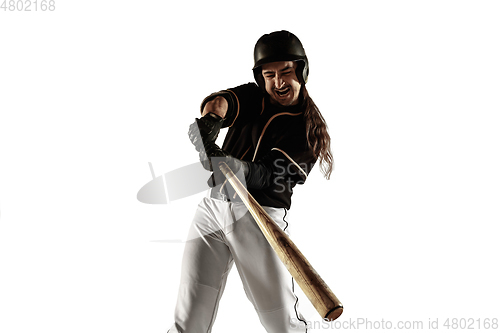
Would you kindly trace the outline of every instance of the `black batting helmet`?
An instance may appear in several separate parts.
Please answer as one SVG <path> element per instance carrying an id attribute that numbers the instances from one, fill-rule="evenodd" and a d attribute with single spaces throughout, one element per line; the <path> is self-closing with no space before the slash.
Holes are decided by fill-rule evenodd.
<path id="1" fill-rule="evenodd" d="M 297 77 L 301 83 L 306 83 L 308 78 L 309 70 L 308 60 L 301 42 L 295 35 L 287 31 L 282 30 L 263 35 L 257 42 L 254 49 L 254 65 L 253 70 L 255 79 L 258 85 L 263 89 L 265 89 L 264 79 L 262 75 L 261 66 L 268 63 L 279 61 L 296 61 L 298 64 L 296 71 Z"/>

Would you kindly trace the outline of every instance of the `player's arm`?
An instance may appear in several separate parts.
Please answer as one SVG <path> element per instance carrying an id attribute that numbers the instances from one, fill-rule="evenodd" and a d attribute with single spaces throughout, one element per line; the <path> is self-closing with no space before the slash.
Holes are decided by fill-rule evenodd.
<path id="1" fill-rule="evenodd" d="M 213 187 L 225 181 L 225 177 L 212 165 L 216 165 L 221 161 L 226 163 L 234 173 L 242 169 L 241 175 L 245 178 L 246 187 L 249 189 L 261 189 L 269 187 L 274 183 L 275 177 L 289 178 L 296 183 L 304 183 L 308 173 L 312 168 L 316 160 L 309 149 L 300 150 L 294 149 L 289 149 L 290 155 L 280 148 L 275 148 L 258 161 L 255 162 L 245 161 L 235 158 L 223 150 L 218 147 L 214 142 L 206 146 L 206 151 L 200 154 L 200 159 L 206 169 L 214 172 L 213 176 L 209 185 Z M 301 165 L 309 165 L 302 169 Z"/>
<path id="2" fill-rule="evenodd" d="M 248 171 L 246 175 L 247 188 L 262 189 L 270 186 L 275 183 L 275 178 L 277 177 L 290 179 L 296 183 L 304 183 L 307 177 L 307 174 L 314 164 L 312 156 L 306 151 L 302 154 L 297 156 L 300 160 L 299 164 L 284 151 L 280 149 L 274 149 L 257 162 L 248 162 Z M 311 167 L 304 169 L 300 168 L 300 164 L 304 165 L 306 160 Z"/>
<path id="3" fill-rule="evenodd" d="M 198 152 L 202 151 L 204 147 L 209 143 L 214 143 L 222 127 L 224 127 L 224 121 L 228 120 L 227 117 L 231 115 L 230 108 L 233 109 L 233 101 L 228 96 L 228 92 L 223 91 L 211 95 L 204 99 L 201 106 L 201 117 L 196 119 L 190 126 L 188 134 L 191 141 Z"/>
<path id="4" fill-rule="evenodd" d="M 263 96 L 262 90 L 253 83 L 249 83 L 232 88 L 216 92 L 206 97 L 202 102 L 200 108 L 200 113 L 203 117 L 207 114 L 212 113 L 217 115 L 224 119 L 222 128 L 244 125 L 254 120 L 260 113 L 262 108 Z"/>
<path id="5" fill-rule="evenodd" d="M 255 114 L 248 110 L 258 110 L 256 103 L 261 103 L 262 99 L 255 94 L 261 94 L 261 92 L 255 84 L 246 84 L 231 89 L 219 91 L 208 96 L 202 101 L 200 109 L 201 117 L 191 124 L 188 135 L 193 144 L 198 152 L 202 151 L 206 144 L 215 142 L 221 128 L 234 126 L 237 123 L 247 123 Z M 240 110 L 241 103 L 245 106 Z"/>
<path id="6" fill-rule="evenodd" d="M 229 104 L 223 96 L 219 95 L 202 103 L 202 118 L 196 118 L 194 123 L 191 124 L 188 134 L 191 141 L 199 153 L 202 150 L 204 146 L 216 140 L 228 111 Z"/>
<path id="7" fill-rule="evenodd" d="M 219 95 L 220 96 L 217 96 L 213 99 L 209 101 L 203 106 L 202 115 L 202 116 L 206 116 L 207 114 L 212 113 L 219 116 L 221 118 L 225 118 L 228 110 L 228 105 L 229 107 L 227 100 L 223 97 Z"/>

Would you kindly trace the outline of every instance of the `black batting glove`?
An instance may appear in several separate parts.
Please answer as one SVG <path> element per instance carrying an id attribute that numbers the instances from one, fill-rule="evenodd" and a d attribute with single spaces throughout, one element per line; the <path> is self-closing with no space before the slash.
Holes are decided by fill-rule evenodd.
<path id="1" fill-rule="evenodd" d="M 223 123 L 223 118 L 213 113 L 209 113 L 204 116 L 200 118 L 196 118 L 194 123 L 191 124 L 189 130 L 188 135 L 192 143 L 197 151 L 200 152 L 205 144 L 212 142 L 214 142 L 217 138 Z"/>
<path id="2" fill-rule="evenodd" d="M 199 155 L 200 161 L 202 165 L 205 169 L 209 171 L 213 171 L 212 157 L 213 158 L 222 158 L 229 154 L 226 153 L 226 152 L 221 149 L 218 145 L 213 142 L 207 142 L 199 151 Z"/>
<path id="3" fill-rule="evenodd" d="M 223 183 L 226 179 L 226 178 L 219 168 L 219 164 L 222 162 L 226 163 L 228 166 L 242 183 L 246 186 L 245 178 L 248 175 L 249 169 L 248 163 L 239 159 L 235 158 L 225 151 L 221 149 L 214 143 L 210 143 L 206 145 L 204 150 L 200 151 L 200 160 L 205 169 L 214 172 L 207 183 L 210 187 L 214 187 Z"/>

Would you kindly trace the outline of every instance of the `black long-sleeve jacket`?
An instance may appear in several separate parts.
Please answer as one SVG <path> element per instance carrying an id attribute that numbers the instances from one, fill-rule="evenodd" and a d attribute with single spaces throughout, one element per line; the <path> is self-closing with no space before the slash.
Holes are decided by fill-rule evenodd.
<path id="1" fill-rule="evenodd" d="M 252 195 L 261 205 L 289 209 L 294 185 L 304 183 L 316 160 L 311 147 L 307 143 L 303 106 L 301 102 L 294 106 L 282 107 L 270 103 L 269 95 L 262 91 L 255 83 L 248 83 L 240 86 L 215 93 L 204 99 L 201 106 L 201 111 L 206 103 L 217 96 L 223 96 L 228 102 L 228 111 L 224 120 L 223 127 L 229 127 L 222 148 L 234 157 L 249 162 L 249 172 L 246 178 L 247 188 Z M 237 198 L 230 184 L 226 183 L 215 188 L 231 198 Z"/>

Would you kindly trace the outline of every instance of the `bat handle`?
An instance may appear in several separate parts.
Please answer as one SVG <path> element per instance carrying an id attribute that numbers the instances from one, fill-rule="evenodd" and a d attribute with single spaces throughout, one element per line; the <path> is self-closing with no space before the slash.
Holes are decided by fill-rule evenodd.
<path id="1" fill-rule="evenodd" d="M 332 309 L 325 315 L 324 319 L 327 319 L 328 321 L 332 321 L 338 318 L 343 312 L 343 306 L 344 305 L 340 304 L 339 305 Z"/>

